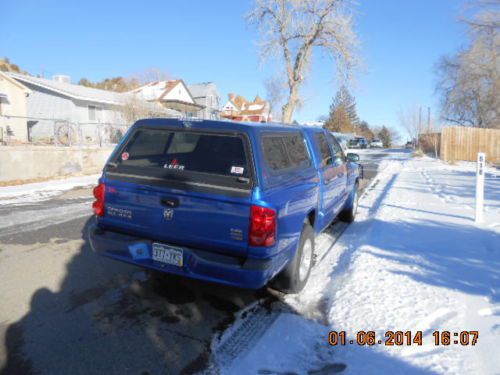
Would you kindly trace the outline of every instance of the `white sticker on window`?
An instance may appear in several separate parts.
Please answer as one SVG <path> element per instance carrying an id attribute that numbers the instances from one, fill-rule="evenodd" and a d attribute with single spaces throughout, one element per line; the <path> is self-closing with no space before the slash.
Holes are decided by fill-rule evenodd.
<path id="1" fill-rule="evenodd" d="M 243 174 L 244 170 L 244 168 L 242 167 L 232 166 L 231 169 L 231 173 L 234 174 L 241 174 L 239 175 Z"/>

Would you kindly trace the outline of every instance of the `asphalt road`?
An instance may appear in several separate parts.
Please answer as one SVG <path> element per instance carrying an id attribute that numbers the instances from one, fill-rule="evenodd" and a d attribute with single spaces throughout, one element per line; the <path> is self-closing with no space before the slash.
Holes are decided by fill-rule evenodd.
<path id="1" fill-rule="evenodd" d="M 20 205 L 0 205 L 0 370 L 4 374 L 188 374 L 202 370 L 209 364 L 212 339 L 221 333 L 234 319 L 236 313 L 245 307 L 256 305 L 263 309 L 280 309 L 280 295 L 267 288 L 255 291 L 239 289 L 165 275 L 151 274 L 139 268 L 94 255 L 85 236 L 90 220 L 90 189 L 76 189 L 51 199 Z M 390 156 L 390 151 L 371 150 L 361 152 L 366 180 L 362 187 L 375 175 L 380 161 Z M 328 229 L 336 236 L 340 236 L 344 227 L 339 222 Z"/>

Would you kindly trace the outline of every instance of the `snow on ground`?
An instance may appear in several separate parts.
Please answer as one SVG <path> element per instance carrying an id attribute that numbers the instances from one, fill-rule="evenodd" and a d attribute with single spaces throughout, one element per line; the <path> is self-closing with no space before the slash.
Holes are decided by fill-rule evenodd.
<path id="1" fill-rule="evenodd" d="M 90 199 L 86 199 L 86 201 L 66 204 L 60 206 L 44 208 L 40 207 L 30 210 L 15 211 L 0 216 L 0 235 L 3 236 L 34 231 L 39 229 L 77 219 L 83 217 L 92 215 Z"/>
<path id="2" fill-rule="evenodd" d="M 77 187 L 88 187 L 96 185 L 100 175 L 95 175 L 81 176 L 55 180 L 5 187 L 0 187 L 0 206 L 5 205 L 18 205 L 37 202 L 47 200 L 59 195 L 66 191 L 71 190 Z"/>
<path id="3" fill-rule="evenodd" d="M 211 370 L 217 368 L 221 374 L 336 373 L 431 373 L 454 374 L 472 373 L 491 374 L 498 373 L 500 366 L 498 347 L 500 343 L 500 173 L 492 169 L 487 169 L 485 199 L 485 223 L 474 224 L 474 185 L 475 171 L 473 163 L 464 163 L 454 166 L 427 158 L 409 159 L 409 154 L 395 154 L 384 163 L 384 168 L 367 189 L 361 200 L 357 219 L 334 244 L 329 232 L 317 237 L 317 251 L 326 255 L 315 267 L 305 290 L 299 295 L 285 297 L 285 303 L 277 314 L 256 306 L 240 314 L 234 325 L 212 343 L 213 359 Z M 378 339 L 385 341 L 385 331 L 423 331 L 423 345 L 387 346 L 383 345 L 361 346 L 350 343 L 359 331 L 375 331 Z M 433 331 L 480 331 L 476 346 L 462 346 L 454 344 L 455 336 L 449 346 L 434 345 Z M 345 331 L 348 341 L 346 346 L 328 347 L 329 330 Z"/>

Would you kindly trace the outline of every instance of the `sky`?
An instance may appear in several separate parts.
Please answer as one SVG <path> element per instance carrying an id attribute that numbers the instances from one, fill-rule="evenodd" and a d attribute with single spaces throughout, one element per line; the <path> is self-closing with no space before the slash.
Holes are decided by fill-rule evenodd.
<path id="1" fill-rule="evenodd" d="M 245 22 L 245 15 L 253 8 L 253 0 L 116 1 L 89 0 L 77 2 L 63 2 L 51 0 L 3 0 L 0 9 L 0 57 L 7 57 L 26 71 L 49 78 L 55 74 L 68 74 L 75 83 L 82 77 L 95 81 L 116 76 L 131 76 L 155 68 L 167 73 L 171 78 L 182 78 L 187 84 L 208 81 L 215 81 L 224 104 L 229 93 L 234 92 L 251 99 L 256 95 L 266 96 L 264 83 L 276 73 L 275 63 L 261 61 L 258 48 L 259 35 L 256 29 Z M 355 10 L 357 32 L 361 42 L 359 54 L 364 66 L 355 72 L 355 78 L 350 87 L 357 101 L 357 107 L 360 118 L 375 126 L 386 125 L 399 129 L 403 139 L 407 136 L 399 122 L 399 111 L 414 107 L 431 108 L 432 114 L 437 116 L 439 111 L 439 99 L 435 93 L 435 65 L 441 56 L 454 53 L 465 41 L 464 26 L 457 21 L 463 10 L 464 0 L 359 0 Z M 294 116 L 298 122 L 312 121 L 328 113 L 329 106 L 339 86 L 336 76 L 334 62 L 316 52 L 307 80 L 301 91 L 305 104 Z"/>

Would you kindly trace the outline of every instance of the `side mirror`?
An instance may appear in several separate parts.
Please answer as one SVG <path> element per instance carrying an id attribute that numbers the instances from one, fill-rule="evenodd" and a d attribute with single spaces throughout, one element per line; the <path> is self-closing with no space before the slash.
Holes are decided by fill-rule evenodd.
<path id="1" fill-rule="evenodd" d="M 354 153 L 348 153 L 347 156 L 347 160 L 350 162 L 355 162 L 355 163 L 359 162 L 360 158 L 360 156 L 358 154 Z"/>

